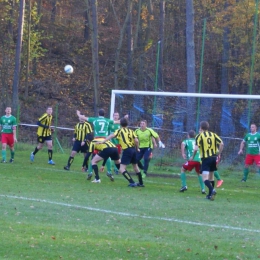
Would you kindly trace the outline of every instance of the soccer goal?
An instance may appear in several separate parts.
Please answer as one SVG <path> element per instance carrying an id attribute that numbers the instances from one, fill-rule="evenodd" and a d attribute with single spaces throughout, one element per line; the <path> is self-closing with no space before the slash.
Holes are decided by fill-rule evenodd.
<path id="1" fill-rule="evenodd" d="M 242 158 L 238 156 L 239 145 L 246 132 L 248 132 L 251 123 L 253 122 L 259 125 L 260 111 L 260 95 L 215 94 L 195 93 L 165 92 L 136 91 L 122 90 L 112 90 L 110 116 L 116 111 L 122 115 L 128 113 L 130 121 L 130 126 L 134 128 L 138 126 L 140 119 L 144 119 L 148 121 L 148 126 L 153 128 L 159 133 L 161 138 L 166 145 L 168 150 L 165 151 L 165 160 L 170 157 L 169 161 L 173 162 L 176 158 L 180 157 L 180 147 L 181 141 L 185 138 L 188 131 L 192 129 L 198 132 L 200 121 L 208 121 L 210 125 L 210 130 L 221 136 L 225 144 L 223 158 L 226 162 L 234 164 L 243 162 Z"/>

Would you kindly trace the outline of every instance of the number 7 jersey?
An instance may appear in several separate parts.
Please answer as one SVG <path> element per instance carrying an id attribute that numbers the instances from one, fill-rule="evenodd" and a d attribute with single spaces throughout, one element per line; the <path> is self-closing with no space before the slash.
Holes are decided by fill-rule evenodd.
<path id="1" fill-rule="evenodd" d="M 114 122 L 113 120 L 100 116 L 98 117 L 89 117 L 87 121 L 93 124 L 94 132 L 94 137 L 107 137 L 109 134 L 109 128 Z"/>

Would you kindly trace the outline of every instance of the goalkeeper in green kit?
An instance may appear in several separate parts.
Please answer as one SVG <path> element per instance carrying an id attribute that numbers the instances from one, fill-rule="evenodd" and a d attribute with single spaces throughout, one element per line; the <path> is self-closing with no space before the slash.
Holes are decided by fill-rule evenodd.
<path id="1" fill-rule="evenodd" d="M 161 141 L 159 135 L 152 129 L 147 127 L 147 121 L 145 120 L 141 120 L 140 123 L 140 128 L 136 129 L 135 132 L 139 141 L 139 147 L 140 151 L 137 154 L 138 167 L 143 170 L 142 178 L 146 177 L 149 165 L 150 158 L 153 148 L 153 147 L 157 147 L 157 142 L 156 144 L 155 140 L 159 142 L 158 143 L 159 148 L 165 148 L 165 146 Z M 144 165 L 140 162 L 143 157 L 144 161 Z"/>

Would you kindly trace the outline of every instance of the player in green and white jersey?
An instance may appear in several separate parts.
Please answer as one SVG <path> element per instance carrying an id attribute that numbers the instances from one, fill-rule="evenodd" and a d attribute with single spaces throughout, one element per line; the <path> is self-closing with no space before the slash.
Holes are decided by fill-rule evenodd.
<path id="1" fill-rule="evenodd" d="M 87 121 L 93 124 L 94 132 L 94 139 L 97 138 L 103 138 L 105 139 L 109 134 L 109 129 L 112 124 L 116 123 L 117 124 L 121 122 L 119 120 L 115 121 L 104 117 L 105 113 L 104 109 L 100 109 L 98 113 L 98 117 L 87 117 L 83 115 L 81 115 L 80 111 L 77 111 L 77 113 L 78 117 Z M 114 181 L 114 178 L 111 172 L 111 161 L 109 158 L 106 163 L 107 171 L 107 176 L 111 179 L 109 180 Z M 89 174 L 87 178 L 89 180 L 91 179 L 92 175 L 92 167 L 90 164 L 89 169 Z"/>
<path id="2" fill-rule="evenodd" d="M 182 186 L 180 190 L 180 192 L 184 192 L 188 189 L 186 181 L 186 173 L 187 171 L 191 171 L 195 168 L 196 173 L 197 173 L 200 186 L 202 194 L 205 194 L 205 185 L 201 176 L 200 171 L 201 160 L 199 151 L 198 150 L 192 161 L 188 161 L 190 160 L 188 159 L 192 157 L 195 145 L 195 131 L 191 130 L 188 133 L 187 137 L 188 138 L 181 142 L 181 151 L 183 159 L 188 160 L 182 165 L 181 172 L 181 176 L 180 174 Z"/>
<path id="3" fill-rule="evenodd" d="M 111 141 L 114 145 L 115 144 L 118 150 L 119 155 L 121 155 L 122 151 L 122 148 L 120 144 L 119 145 L 119 140 L 116 138 L 112 138 Z M 109 131 L 109 135 L 113 133 L 117 130 L 120 129 L 120 124 L 112 124 L 111 126 L 110 124 Z M 116 123 L 119 119 L 119 114 L 118 112 L 114 112 L 113 117 L 113 119 Z M 120 173 L 119 172 L 117 168 L 115 162 L 113 165 L 115 175 L 116 174 Z"/>
<path id="4" fill-rule="evenodd" d="M 257 132 L 257 128 L 256 124 L 252 123 L 250 127 L 251 132 L 245 135 L 245 136 L 240 145 L 240 149 L 238 153 L 239 154 L 243 154 L 243 149 L 246 144 L 246 153 L 244 171 L 244 175 L 241 181 L 242 182 L 246 182 L 248 177 L 249 171 L 249 166 L 254 164 L 255 163 L 258 169 L 259 175 L 260 173 L 260 133 Z"/>
<path id="5" fill-rule="evenodd" d="M 11 114 L 11 107 L 6 107 L 5 112 L 6 114 L 0 118 L 1 141 L 2 143 L 2 163 L 6 163 L 6 149 L 7 145 L 9 146 L 11 154 L 10 163 L 13 163 L 14 161 L 14 153 L 15 155 L 14 147 L 14 143 L 17 142 L 16 131 L 17 123 L 16 118 L 12 115 Z"/>

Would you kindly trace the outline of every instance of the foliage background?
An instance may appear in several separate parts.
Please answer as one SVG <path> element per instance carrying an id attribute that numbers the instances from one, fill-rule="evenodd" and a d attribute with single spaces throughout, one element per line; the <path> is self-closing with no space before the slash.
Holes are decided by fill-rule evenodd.
<path id="1" fill-rule="evenodd" d="M 109 0 L 94 1 L 97 5 L 98 16 L 99 72 L 100 85 L 98 90 L 100 94 L 99 107 L 107 107 L 109 103 L 111 90 L 116 87 L 120 89 L 143 90 L 153 91 L 156 87 L 160 91 L 187 92 L 186 35 L 186 1 L 176 0 L 167 1 L 157 0 L 129 0 L 125 1 Z M 73 1 L 61 0 L 31 0 L 32 5 L 30 33 L 31 39 L 29 56 L 27 52 L 28 40 L 28 2 L 26 2 L 24 34 L 19 90 L 19 98 L 21 109 L 21 122 L 35 123 L 36 119 L 45 109 L 47 105 L 59 105 L 59 114 L 60 123 L 65 126 L 74 126 L 75 109 L 80 108 L 86 114 L 94 114 L 95 102 L 94 98 L 91 39 L 92 25 L 90 7 L 93 1 L 80 0 Z M 195 46 L 197 93 L 199 89 L 199 79 L 202 83 L 200 91 L 204 93 L 223 93 L 248 94 L 250 90 L 250 71 L 252 63 L 253 39 L 254 20 L 257 8 L 255 1 L 220 0 L 216 1 L 200 0 L 194 0 L 194 36 Z M 12 95 L 12 84 L 14 72 L 14 59 L 17 34 L 19 7 L 19 0 L 1 0 L 0 4 L 1 10 L 0 37 L 1 41 L 0 62 L 0 77 L 1 105 L 2 111 L 6 105 L 11 103 Z M 258 86 L 259 76 L 259 50 L 257 41 L 254 57 L 255 61 L 253 75 L 252 94 L 259 94 Z M 158 40 L 162 40 L 162 45 L 159 70 L 159 80 L 157 86 L 155 81 L 158 55 Z M 66 75 L 63 70 L 65 64 L 71 64 L 75 70 L 74 74 Z M 244 102 L 234 111 L 234 115 L 241 113 L 247 108 L 248 104 Z M 205 48 L 202 50 L 203 36 L 203 23 L 206 23 Z M 29 75 L 26 75 L 27 58 L 29 61 Z M 205 59 L 201 59 L 203 53 Z M 216 111 L 212 110 L 213 116 Z M 257 29 L 257 40 L 259 34 Z M 203 69 L 200 73 L 203 64 Z"/>

